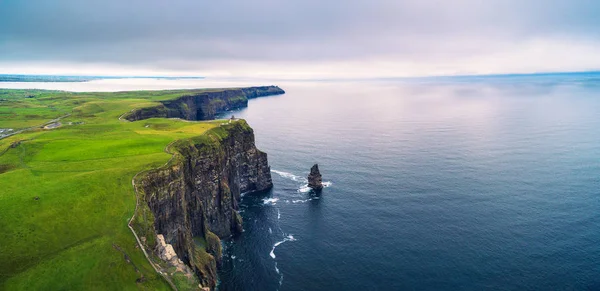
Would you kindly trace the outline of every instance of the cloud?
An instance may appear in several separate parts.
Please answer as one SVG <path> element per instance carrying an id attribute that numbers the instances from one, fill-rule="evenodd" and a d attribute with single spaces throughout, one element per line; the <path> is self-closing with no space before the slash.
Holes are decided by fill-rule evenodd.
<path id="1" fill-rule="evenodd" d="M 99 64 L 130 70 L 239 74 L 288 75 L 322 75 L 349 76 L 368 75 L 379 76 L 550 71 L 574 71 L 600 68 L 600 60 L 592 50 L 600 45 L 600 19 L 593 14 L 600 9 L 600 2 L 589 0 L 564 1 L 560 0 L 492 0 L 488 1 L 460 0 L 451 1 L 421 0 L 394 1 L 382 0 L 329 1 L 299 0 L 278 1 L 274 0 L 170 1 L 148 0 L 117 1 L 37 0 L 0 0 L 0 62 L 5 68 L 22 66 L 70 66 Z"/>

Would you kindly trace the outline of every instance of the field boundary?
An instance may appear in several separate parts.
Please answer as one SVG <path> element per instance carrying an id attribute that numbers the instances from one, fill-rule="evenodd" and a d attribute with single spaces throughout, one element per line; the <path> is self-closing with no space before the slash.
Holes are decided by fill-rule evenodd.
<path id="1" fill-rule="evenodd" d="M 176 286 L 166 274 L 162 272 L 150 258 L 145 248 L 134 229 L 132 224 L 137 215 L 140 201 L 139 195 L 135 181 L 138 175 L 148 170 L 144 170 L 139 172 L 133 177 L 131 181 L 134 191 L 136 198 L 136 206 L 133 214 L 128 223 L 128 227 L 133 234 L 136 240 L 144 255 L 150 264 L 158 274 L 159 274 L 168 282 L 170 286 L 173 290 L 178 291 L 178 289 Z M 161 168 L 167 166 L 172 160 L 176 156 L 167 149 L 177 140 L 171 142 L 165 147 L 164 151 L 169 154 L 171 154 L 171 158 L 162 166 L 156 168 Z"/>

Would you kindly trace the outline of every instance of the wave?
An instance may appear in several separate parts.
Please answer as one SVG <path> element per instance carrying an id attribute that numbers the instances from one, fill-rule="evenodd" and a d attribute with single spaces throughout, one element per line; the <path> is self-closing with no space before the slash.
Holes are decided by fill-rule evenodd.
<path id="1" fill-rule="evenodd" d="M 302 193 L 307 193 L 311 191 L 312 190 L 309 186 L 308 188 L 308 184 L 306 184 L 302 186 L 297 190 L 297 192 Z M 333 183 L 329 181 L 325 181 L 323 182 L 322 183 L 323 187 L 326 188 L 331 187 Z"/>
<path id="2" fill-rule="evenodd" d="M 298 203 L 305 203 L 309 201 L 316 200 L 320 199 L 320 197 L 310 197 L 312 198 L 298 200 L 294 200 L 291 202 L 295 204 Z"/>
<path id="3" fill-rule="evenodd" d="M 279 285 L 280 286 L 282 285 L 283 279 L 283 274 L 280 274 Z M 278 270 L 277 265 L 275 262 L 275 267 L 278 274 L 279 274 L 279 268 Z M 279 289 L 276 290 L 279 291 Z"/>
<path id="4" fill-rule="evenodd" d="M 304 183 L 298 188 L 297 192 L 302 193 L 307 193 L 311 191 L 311 187 L 308 187 L 308 182 L 307 178 L 296 175 L 288 172 L 276 170 L 272 169 L 271 172 L 277 174 L 282 177 L 285 178 L 292 180 L 292 181 Z M 325 181 L 322 183 L 324 188 L 326 188 L 332 186 L 332 182 L 330 181 Z"/>
<path id="5" fill-rule="evenodd" d="M 263 204 L 276 205 L 276 202 L 279 201 L 279 198 L 268 198 L 263 200 Z"/>
<path id="6" fill-rule="evenodd" d="M 274 252 L 277 246 L 278 246 L 285 242 L 290 241 L 295 241 L 296 239 L 290 234 L 282 240 L 274 244 L 270 253 L 270 255 L 274 260 L 276 257 L 276 256 Z"/>
<path id="7" fill-rule="evenodd" d="M 303 200 L 293 200 L 292 203 L 304 203 L 309 201 L 312 199 L 307 199 Z"/>
<path id="8" fill-rule="evenodd" d="M 272 168 L 271 172 L 275 173 L 281 176 L 281 177 L 289 179 L 294 181 L 299 182 L 307 183 L 307 178 L 295 175 L 291 173 L 282 171 L 274 170 Z"/>
<path id="9" fill-rule="evenodd" d="M 302 193 L 307 193 L 311 191 L 312 190 L 309 186 L 308 188 L 308 184 L 306 184 L 302 186 L 297 190 L 297 192 Z"/>

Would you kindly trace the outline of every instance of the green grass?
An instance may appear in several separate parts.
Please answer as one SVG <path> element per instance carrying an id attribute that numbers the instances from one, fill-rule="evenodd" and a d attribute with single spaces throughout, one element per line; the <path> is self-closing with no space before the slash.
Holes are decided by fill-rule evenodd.
<path id="1" fill-rule="evenodd" d="M 186 122 L 177 120 L 151 119 L 134 122 L 119 121 L 119 116 L 135 108 L 153 105 L 159 100 L 164 100 L 199 91 L 150 91 L 103 93 L 75 93 L 33 90 L 0 90 L 0 128 L 24 128 L 41 124 L 58 117 L 71 114 L 62 120 L 63 126 L 52 130 L 35 129 L 0 140 L 0 232 L 3 238 L 0 244 L 0 290 L 169 290 L 169 286 L 153 269 L 145 258 L 127 224 L 135 209 L 136 199 L 131 180 L 139 172 L 160 167 L 172 157 L 163 150 L 172 141 L 207 138 L 202 134 L 215 127 L 217 136 L 225 135 L 226 131 L 218 129 L 219 122 Z M 181 281 L 176 280 L 178 286 L 188 286 Z"/>

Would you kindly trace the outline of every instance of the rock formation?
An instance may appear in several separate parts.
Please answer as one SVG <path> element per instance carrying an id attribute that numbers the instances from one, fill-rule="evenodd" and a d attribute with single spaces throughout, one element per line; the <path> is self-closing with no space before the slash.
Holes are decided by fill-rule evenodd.
<path id="1" fill-rule="evenodd" d="M 209 120 L 214 119 L 216 115 L 231 110 L 247 107 L 249 99 L 266 96 L 283 94 L 286 92 L 276 86 L 263 86 L 261 87 L 255 87 L 227 89 L 215 89 L 199 91 L 196 93 L 184 95 L 172 100 L 162 101 L 156 106 L 135 109 L 123 116 L 126 120 L 133 121 L 155 117 L 174 118 L 180 118 L 190 120 Z"/>
<path id="2" fill-rule="evenodd" d="M 187 273 L 194 272 L 200 281 L 201 290 L 214 290 L 217 283 L 217 267 L 221 262 L 222 249 L 220 240 L 242 232 L 242 219 L 238 212 L 241 194 L 247 192 L 261 192 L 272 188 L 270 168 L 267 161 L 267 154 L 258 150 L 255 145 L 253 131 L 244 120 L 232 120 L 228 123 L 217 127 L 200 136 L 174 142 L 167 148 L 174 156 L 165 166 L 140 174 L 135 180 L 135 186 L 140 200 L 138 214 L 134 223 L 135 232 L 140 236 L 145 249 L 153 253 L 159 259 Z M 122 116 L 127 120 L 134 121 L 155 117 L 180 118 L 190 120 L 213 120 L 217 114 L 238 108 L 247 107 L 248 99 L 284 93 L 277 85 L 245 88 L 200 90 L 150 107 L 136 109 Z"/>
<path id="3" fill-rule="evenodd" d="M 319 171 L 318 164 L 314 164 L 311 168 L 310 173 L 308 177 L 308 186 L 314 190 L 319 191 L 323 189 L 322 178 L 322 177 Z"/>
<path id="4" fill-rule="evenodd" d="M 190 269 L 179 259 L 172 245 L 166 243 L 162 234 L 157 234 L 157 240 L 156 251 L 159 257 L 166 262 L 167 262 L 172 266 L 176 267 L 178 271 L 185 273 L 191 273 Z"/>
<path id="5" fill-rule="evenodd" d="M 139 231 L 146 237 L 157 237 L 151 233 L 163 235 L 158 240 L 159 247 L 153 246 L 151 241 L 146 249 L 160 249 L 159 255 L 165 257 L 165 247 L 171 261 L 174 256 L 168 250 L 170 245 L 178 258 L 191 268 L 200 280 L 202 286 L 214 289 L 217 282 L 217 267 L 221 261 L 221 247 L 220 238 L 227 238 L 242 231 L 242 219 L 238 212 L 241 193 L 268 190 L 273 186 L 266 153 L 260 151 L 255 147 L 253 130 L 244 121 L 240 120 L 211 130 L 204 135 L 187 140 L 176 141 L 169 149 L 174 153 L 174 158 L 167 166 L 147 172 L 136 180 L 138 192 L 145 202 L 142 217 L 154 222 L 145 229 Z"/>

